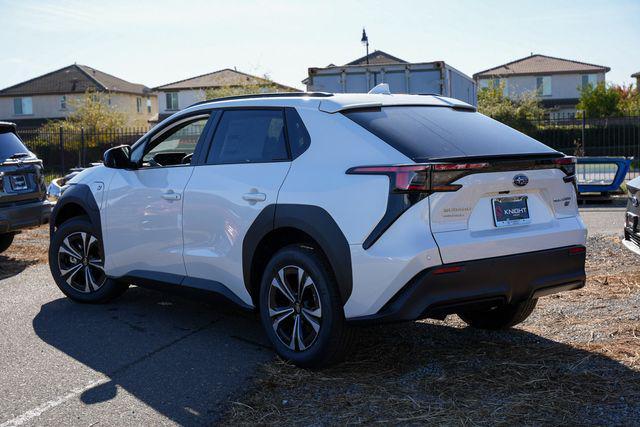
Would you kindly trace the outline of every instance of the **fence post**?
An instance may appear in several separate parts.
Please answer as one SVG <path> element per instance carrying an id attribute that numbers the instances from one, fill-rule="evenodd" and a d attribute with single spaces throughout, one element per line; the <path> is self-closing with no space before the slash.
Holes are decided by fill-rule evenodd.
<path id="1" fill-rule="evenodd" d="M 64 159 L 64 144 L 63 129 L 61 126 L 59 129 L 59 138 L 60 158 L 61 172 L 61 176 L 64 176 L 65 172 Z"/>
<path id="2" fill-rule="evenodd" d="M 86 149 L 85 142 L 84 127 L 81 127 L 81 148 L 80 167 L 84 168 L 85 167 L 86 159 Z"/>
<path id="3" fill-rule="evenodd" d="M 582 147 L 583 155 L 586 156 L 586 144 L 585 137 L 586 117 L 586 111 L 583 111 L 582 115 L 581 126 L 581 131 Z"/>

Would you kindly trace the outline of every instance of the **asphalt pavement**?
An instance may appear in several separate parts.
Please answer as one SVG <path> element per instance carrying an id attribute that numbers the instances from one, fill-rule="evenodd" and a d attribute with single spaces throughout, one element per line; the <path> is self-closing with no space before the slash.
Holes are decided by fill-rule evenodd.
<path id="1" fill-rule="evenodd" d="M 626 199 L 624 200 L 617 200 L 600 203 L 591 203 L 580 206 L 580 214 L 588 229 L 590 235 L 600 234 L 605 235 L 617 235 L 622 236 L 624 227 Z"/>
<path id="2" fill-rule="evenodd" d="M 199 425 L 215 423 L 227 406 L 249 386 L 259 364 L 274 357 L 254 316 L 231 313 L 204 303 L 134 287 L 118 300 L 106 305 L 82 305 L 66 300 L 54 284 L 46 264 L 28 268 L 17 275 L 0 281 L 0 427 L 23 425 Z"/>

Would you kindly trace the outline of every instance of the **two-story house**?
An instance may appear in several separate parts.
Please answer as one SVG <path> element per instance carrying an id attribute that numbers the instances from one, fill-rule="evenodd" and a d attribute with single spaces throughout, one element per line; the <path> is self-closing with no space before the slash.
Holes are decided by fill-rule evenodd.
<path id="1" fill-rule="evenodd" d="M 37 127 L 49 120 L 65 119 L 74 109 L 74 101 L 79 99 L 88 91 L 104 93 L 108 103 L 113 109 L 126 113 L 129 126 L 142 126 L 158 116 L 157 97 L 145 85 L 132 83 L 85 65 L 74 64 L 0 90 L 0 119 L 17 123 L 20 127 Z"/>
<path id="2" fill-rule="evenodd" d="M 570 116 L 576 114 L 576 106 L 579 101 L 581 90 L 588 85 L 594 86 L 605 81 L 605 74 L 610 71 L 609 67 L 537 54 L 526 57 L 476 73 L 473 77 L 478 82 L 479 88 L 500 84 L 504 84 L 504 94 L 511 99 L 516 99 L 526 92 L 534 92 L 538 97 L 543 107 L 549 110 L 551 116 Z"/>
<path id="3" fill-rule="evenodd" d="M 159 86 L 152 89 L 158 94 L 159 112 L 159 120 L 163 120 L 174 113 L 195 103 L 204 100 L 207 89 L 251 87 L 257 87 L 258 91 L 267 91 L 271 92 L 278 91 L 288 92 L 300 90 L 274 82 L 270 80 L 231 69 L 223 69 L 217 71 Z"/>

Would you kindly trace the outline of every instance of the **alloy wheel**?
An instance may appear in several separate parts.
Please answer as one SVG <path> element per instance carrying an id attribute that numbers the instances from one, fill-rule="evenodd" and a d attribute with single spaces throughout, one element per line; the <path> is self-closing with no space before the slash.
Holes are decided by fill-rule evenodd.
<path id="1" fill-rule="evenodd" d="M 269 303 L 269 315 L 273 329 L 281 342 L 291 350 L 296 351 L 303 351 L 310 347 L 317 339 L 322 323 L 322 309 L 320 299 L 316 285 L 310 275 L 303 269 L 297 266 L 290 265 L 282 268 L 273 276 L 270 286 L 268 299 Z"/>
<path id="2" fill-rule="evenodd" d="M 71 287 L 80 292 L 87 293 L 94 292 L 100 289 L 107 279 L 104 270 L 104 258 L 101 247 L 97 238 L 90 233 L 81 231 L 72 233 L 65 237 L 58 249 L 58 268 L 63 279 Z"/>

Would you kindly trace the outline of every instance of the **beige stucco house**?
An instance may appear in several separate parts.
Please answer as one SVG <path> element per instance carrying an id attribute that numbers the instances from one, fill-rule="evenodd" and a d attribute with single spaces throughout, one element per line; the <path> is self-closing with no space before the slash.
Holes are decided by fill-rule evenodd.
<path id="1" fill-rule="evenodd" d="M 170 115 L 195 103 L 205 99 L 205 91 L 208 89 L 213 89 L 230 87 L 255 86 L 261 87 L 269 91 L 281 91 L 285 92 L 298 91 L 297 89 L 277 83 L 267 79 L 231 69 L 224 69 L 213 72 L 152 88 L 158 95 L 159 112 L 159 119 L 162 120 Z"/>
<path id="2" fill-rule="evenodd" d="M 37 127 L 49 120 L 63 119 L 73 112 L 74 100 L 83 96 L 88 91 L 100 92 L 107 103 L 114 109 L 125 113 L 128 119 L 128 126 L 146 126 L 148 122 L 157 120 L 158 111 L 157 96 L 148 88 L 141 84 L 132 83 L 85 65 L 74 64 L 1 90 L 0 91 L 0 120 L 15 122 L 21 127 Z"/>
<path id="3" fill-rule="evenodd" d="M 479 89 L 491 85 L 504 84 L 504 94 L 511 99 L 516 99 L 526 92 L 534 92 L 538 97 L 542 105 L 549 111 L 551 115 L 564 116 L 575 114 L 580 95 L 580 90 L 588 85 L 595 85 L 605 81 L 605 73 L 611 71 L 609 67 L 537 54 L 523 58 L 476 73 L 473 77 L 478 83 Z"/>

